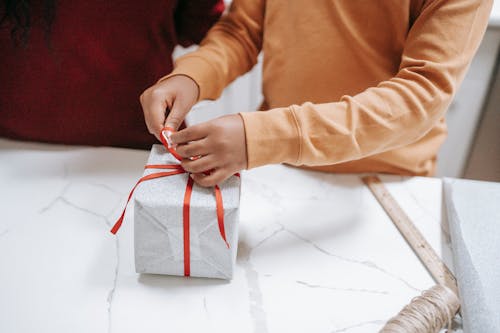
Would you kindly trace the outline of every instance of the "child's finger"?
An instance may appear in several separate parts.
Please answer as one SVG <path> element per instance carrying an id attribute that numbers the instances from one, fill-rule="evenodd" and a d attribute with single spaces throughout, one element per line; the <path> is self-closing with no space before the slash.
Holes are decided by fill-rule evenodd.
<path id="1" fill-rule="evenodd" d="M 187 171 L 191 173 L 201 173 L 214 169 L 218 166 L 217 160 L 215 159 L 214 155 L 207 155 L 195 160 L 184 159 L 181 163 L 181 166 Z"/>
<path id="2" fill-rule="evenodd" d="M 199 185 L 203 187 L 209 187 L 214 186 L 221 183 L 232 175 L 229 173 L 224 169 L 222 168 L 214 170 L 210 175 L 199 174 L 201 173 L 195 174 L 191 174 L 191 176 L 195 182 Z"/>
<path id="3" fill-rule="evenodd" d="M 208 133 L 203 123 L 198 125 L 190 126 L 178 132 L 173 133 L 170 137 L 172 143 L 177 145 L 189 143 L 190 141 L 194 141 L 204 139 Z"/>
<path id="4" fill-rule="evenodd" d="M 145 119 L 146 124 L 149 132 L 155 135 L 159 140 L 159 134 L 163 126 L 165 119 L 165 115 L 167 104 L 164 99 L 141 98 L 141 102 Z"/>
<path id="5" fill-rule="evenodd" d="M 176 148 L 177 153 L 181 156 L 185 158 L 188 158 L 197 156 L 201 156 L 209 154 L 211 151 L 211 147 L 209 147 L 207 143 L 207 138 L 196 141 L 193 141 L 187 144 L 182 145 L 178 145 Z"/>
<path id="6" fill-rule="evenodd" d="M 187 110 L 185 106 L 184 108 L 178 101 L 174 101 L 173 105 L 170 111 L 167 116 L 165 123 L 165 127 L 169 127 L 175 129 L 173 130 L 177 130 L 180 126 L 189 110 Z"/>

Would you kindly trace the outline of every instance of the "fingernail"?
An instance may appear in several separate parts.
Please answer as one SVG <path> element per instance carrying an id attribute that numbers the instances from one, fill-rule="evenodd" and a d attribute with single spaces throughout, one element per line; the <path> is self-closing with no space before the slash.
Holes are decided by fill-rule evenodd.
<path id="1" fill-rule="evenodd" d="M 176 129 L 175 130 L 175 125 L 174 125 L 170 123 L 166 123 L 165 126 L 165 128 L 171 131 L 175 131 Z"/>

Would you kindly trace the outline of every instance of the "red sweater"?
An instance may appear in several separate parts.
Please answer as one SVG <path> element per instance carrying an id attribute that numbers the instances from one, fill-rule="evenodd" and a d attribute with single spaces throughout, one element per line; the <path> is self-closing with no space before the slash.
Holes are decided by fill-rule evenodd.
<path id="1" fill-rule="evenodd" d="M 136 1 L 76 1 L 58 1 L 51 36 L 51 47 L 48 46 L 42 21 L 41 1 L 36 1 L 32 10 L 33 24 L 27 47 L 14 46 L 10 37 L 10 27 L 3 26 L 0 31 L 0 137 L 70 144 L 105 145 L 144 148 L 149 147 L 156 140 L 147 131 L 139 101 L 139 94 L 165 73 L 173 69 L 171 54 L 177 43 L 185 46 L 199 42 L 224 9 L 223 0 L 187 1 L 154 0 Z M 4 13 L 0 7 L 0 18 Z"/>

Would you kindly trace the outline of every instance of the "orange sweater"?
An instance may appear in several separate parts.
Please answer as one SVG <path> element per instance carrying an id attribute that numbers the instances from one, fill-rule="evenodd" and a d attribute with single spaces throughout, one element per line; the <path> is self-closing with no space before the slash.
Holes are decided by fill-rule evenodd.
<path id="1" fill-rule="evenodd" d="M 200 87 L 200 99 L 216 99 L 230 82 L 251 69 L 256 62 L 259 52 L 263 50 L 263 107 L 267 112 L 242 112 L 246 132 L 248 168 L 274 163 L 285 163 L 333 172 L 382 172 L 431 176 L 435 170 L 436 155 L 446 136 L 445 112 L 477 49 L 486 28 L 493 0 L 382 0 L 373 1 L 353 0 L 234 0 L 229 12 L 211 29 L 198 50 L 177 60 L 175 69 L 169 76 L 181 74 L 191 77 Z"/>

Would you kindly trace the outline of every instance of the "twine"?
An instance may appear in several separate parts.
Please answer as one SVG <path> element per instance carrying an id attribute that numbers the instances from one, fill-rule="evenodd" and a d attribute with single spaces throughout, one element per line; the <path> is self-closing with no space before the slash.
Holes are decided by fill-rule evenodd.
<path id="1" fill-rule="evenodd" d="M 385 333 L 438 333 L 446 324 L 450 330 L 452 321 L 460 305 L 458 297 L 448 288 L 440 285 L 436 285 L 430 289 L 423 292 L 421 296 L 416 297 L 398 313 L 399 314 L 389 320 L 380 332 Z"/>

